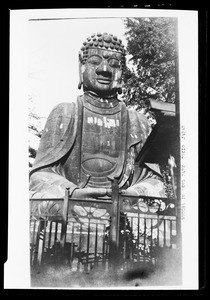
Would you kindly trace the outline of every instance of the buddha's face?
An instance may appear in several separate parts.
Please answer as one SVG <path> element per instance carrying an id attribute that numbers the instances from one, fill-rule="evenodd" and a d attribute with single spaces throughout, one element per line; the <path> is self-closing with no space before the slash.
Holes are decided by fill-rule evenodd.
<path id="1" fill-rule="evenodd" d="M 84 91 L 92 91 L 101 96 L 108 96 L 116 94 L 118 88 L 120 87 L 122 75 L 122 67 L 121 62 L 122 58 L 122 54 L 118 52 L 110 50 L 101 49 L 93 48 L 88 49 L 88 57 L 84 65 L 82 65 L 81 70 L 83 81 Z"/>

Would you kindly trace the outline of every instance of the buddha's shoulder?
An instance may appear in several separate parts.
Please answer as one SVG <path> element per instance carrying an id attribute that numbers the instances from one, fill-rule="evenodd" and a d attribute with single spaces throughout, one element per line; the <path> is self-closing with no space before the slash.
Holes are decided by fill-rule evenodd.
<path id="1" fill-rule="evenodd" d="M 135 120 L 133 121 L 137 120 L 144 123 L 148 124 L 149 123 L 148 120 L 147 116 L 142 113 L 137 111 L 134 109 L 127 109 L 128 111 L 129 116 L 130 120 Z"/>
<path id="2" fill-rule="evenodd" d="M 74 113 L 75 113 L 75 102 L 62 102 L 60 103 L 56 105 L 55 105 L 50 114 L 50 115 L 54 117 L 57 116 L 63 116 L 68 115 Z"/>

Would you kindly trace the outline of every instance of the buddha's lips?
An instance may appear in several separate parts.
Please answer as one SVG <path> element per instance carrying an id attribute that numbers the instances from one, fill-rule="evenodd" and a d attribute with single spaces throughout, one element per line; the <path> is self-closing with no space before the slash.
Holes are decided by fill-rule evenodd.
<path id="1" fill-rule="evenodd" d="M 111 83 L 111 79 L 105 78 L 97 78 L 97 81 L 102 84 L 110 84 Z"/>

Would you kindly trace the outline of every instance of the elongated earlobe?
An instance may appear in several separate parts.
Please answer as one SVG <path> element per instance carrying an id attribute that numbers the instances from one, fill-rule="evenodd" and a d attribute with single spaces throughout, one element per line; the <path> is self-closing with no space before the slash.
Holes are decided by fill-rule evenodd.
<path id="1" fill-rule="evenodd" d="M 82 69 L 82 55 L 80 51 L 79 54 L 79 78 L 78 89 L 81 89 L 83 84 L 83 80 Z"/>
<path id="2" fill-rule="evenodd" d="M 119 82 L 118 83 L 117 88 L 117 92 L 118 94 L 122 94 L 122 89 L 124 82 L 122 78 L 121 78 Z"/>
<path id="3" fill-rule="evenodd" d="M 117 88 L 117 93 L 120 94 L 122 94 L 122 88 L 120 87 Z"/>
<path id="4" fill-rule="evenodd" d="M 81 81 L 80 81 L 78 85 L 78 89 L 81 89 L 83 84 Z"/>
<path id="5" fill-rule="evenodd" d="M 78 89 L 81 89 L 83 84 L 83 76 L 81 68 L 81 65 L 79 68 L 79 78 Z"/>

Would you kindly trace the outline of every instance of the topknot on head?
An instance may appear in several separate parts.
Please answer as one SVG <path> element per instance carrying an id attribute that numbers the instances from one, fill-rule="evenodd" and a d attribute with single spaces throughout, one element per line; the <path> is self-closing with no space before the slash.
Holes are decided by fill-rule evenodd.
<path id="1" fill-rule="evenodd" d="M 93 34 L 84 41 L 82 46 L 81 49 L 80 58 L 83 63 L 85 63 L 88 57 L 88 49 L 91 48 L 96 48 L 114 51 L 118 52 L 122 54 L 122 57 L 123 67 L 125 67 L 125 49 L 121 39 L 118 39 L 116 35 L 105 33 L 101 34 L 103 33 L 98 32 Z"/>

